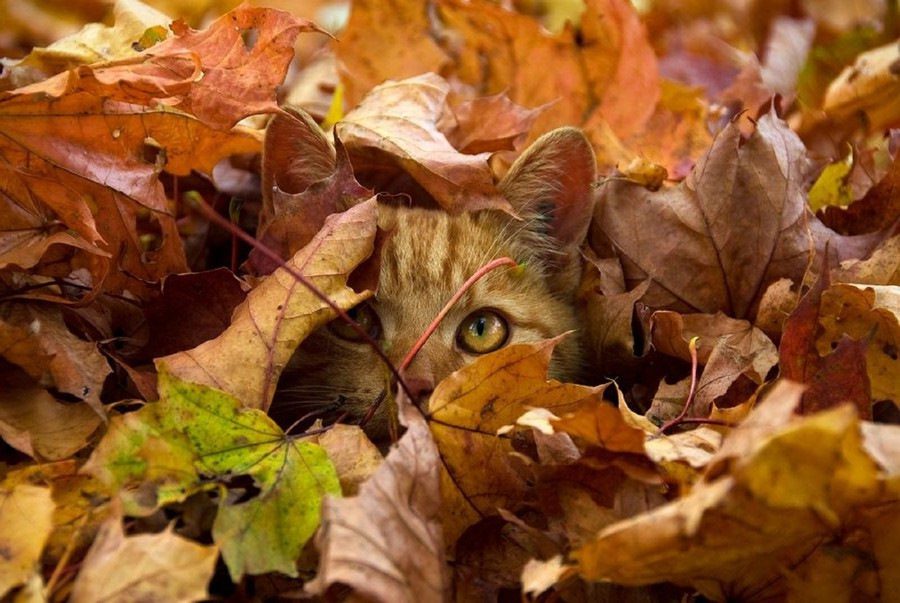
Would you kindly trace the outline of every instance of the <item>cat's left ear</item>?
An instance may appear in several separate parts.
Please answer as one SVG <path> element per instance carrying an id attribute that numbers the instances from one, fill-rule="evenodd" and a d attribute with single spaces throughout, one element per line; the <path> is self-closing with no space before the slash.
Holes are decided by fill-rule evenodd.
<path id="1" fill-rule="evenodd" d="M 551 237 L 567 251 L 580 246 L 584 239 L 593 213 L 594 187 L 597 172 L 595 155 L 589 142 L 581 130 L 573 127 L 564 127 L 552 131 L 540 137 L 518 158 L 498 186 L 515 211 L 525 220 L 534 221 L 538 225 L 539 235 Z"/>

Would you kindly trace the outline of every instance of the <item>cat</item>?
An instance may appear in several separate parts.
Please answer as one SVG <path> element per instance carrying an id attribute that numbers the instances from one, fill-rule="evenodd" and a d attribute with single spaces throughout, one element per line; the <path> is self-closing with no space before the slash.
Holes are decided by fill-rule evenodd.
<path id="1" fill-rule="evenodd" d="M 378 228 L 391 233 L 381 250 L 378 288 L 373 298 L 348 312 L 379 344 L 395 367 L 462 283 L 489 260 L 505 256 L 513 258 L 520 267 L 495 269 L 475 284 L 450 311 L 404 373 L 404 383 L 421 405 L 443 378 L 480 356 L 513 343 L 537 341 L 572 331 L 555 349 L 549 369 L 551 378 L 576 381 L 584 368 L 575 298 L 582 262 L 580 251 L 592 213 L 596 161 L 590 144 L 578 128 L 561 128 L 543 135 L 524 151 L 497 186 L 519 217 L 495 209 L 449 215 L 444 210 L 378 202 Z M 364 423 L 367 434 L 377 440 L 397 431 L 392 375 L 359 334 L 338 319 L 315 331 L 300 345 L 280 380 L 270 415 L 285 428 L 304 416 Z M 297 127 L 277 123 L 281 116 L 268 127 L 263 163 L 263 185 L 297 193 L 332 168 L 317 166 L 311 152 L 322 150 L 325 138 L 311 131 L 297 138 Z"/>

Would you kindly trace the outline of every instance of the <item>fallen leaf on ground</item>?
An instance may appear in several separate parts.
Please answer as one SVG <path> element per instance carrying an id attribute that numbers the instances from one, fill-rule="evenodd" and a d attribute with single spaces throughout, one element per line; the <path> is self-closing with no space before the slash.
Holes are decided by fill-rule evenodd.
<path id="1" fill-rule="evenodd" d="M 38 383 L 87 402 L 99 417 L 105 416 L 106 411 L 100 400 L 101 390 L 111 370 L 108 362 L 98 350 L 97 344 L 79 339 L 66 327 L 61 312 L 57 309 L 22 303 L 9 303 L 0 307 L 0 354 L 6 361 L 18 366 Z"/>
<path id="2" fill-rule="evenodd" d="M 40 487 L 27 484 L 19 484 L 10 488 L 7 484 L 0 484 L 0 550 L 4 551 L 0 558 L 0 596 L 5 596 L 12 588 L 24 583 L 39 572 L 39 561 L 45 544 L 53 528 L 52 517 L 54 506 L 49 488 Z"/>
<path id="3" fill-rule="evenodd" d="M 830 346 L 825 355 L 821 355 L 817 343 L 823 329 L 820 322 L 823 318 L 822 295 L 828 286 L 827 274 L 821 277 L 801 299 L 796 308 L 785 321 L 783 334 L 779 348 L 781 377 L 805 384 L 809 387 L 803 397 L 802 412 L 811 412 L 836 406 L 848 402 L 855 406 L 863 418 L 871 418 L 871 385 L 867 373 L 866 342 L 849 337 L 842 329 L 829 338 Z"/>
<path id="4" fill-rule="evenodd" d="M 748 140 L 743 140 L 736 124 L 731 124 L 717 136 L 711 149 L 699 162 L 686 181 L 675 187 L 651 192 L 633 183 L 610 179 L 602 186 L 591 232 L 591 246 L 599 257 L 619 257 L 629 289 L 650 278 L 653 282 L 642 301 L 655 308 L 708 313 L 719 311 L 736 318 L 752 317 L 766 286 L 784 276 L 799 281 L 813 258 L 828 245 L 838 260 L 862 257 L 878 242 L 877 238 L 842 237 L 824 227 L 806 208 L 804 187 L 809 169 L 804 147 L 787 125 L 770 112 L 761 118 Z"/>
<path id="5" fill-rule="evenodd" d="M 187 381 L 208 385 L 229 393 L 249 408 L 268 409 L 280 374 L 297 347 L 306 335 L 334 317 L 328 305 L 297 280 L 285 268 L 280 268 L 249 293 L 245 301 L 235 309 L 231 324 L 221 335 L 192 349 L 158 359 L 157 366 Z M 371 254 L 375 232 L 376 201 L 372 200 L 328 219 L 324 227 L 310 243 L 289 260 L 288 265 L 303 275 L 323 294 L 344 309 L 352 307 L 368 296 L 352 291 L 346 284 L 349 273 Z"/>
<path id="6" fill-rule="evenodd" d="M 371 183 L 393 180 L 399 171 L 408 174 L 440 205 L 451 212 L 492 208 L 506 210 L 509 206 L 496 189 L 488 162 L 489 153 L 464 154 L 454 148 L 439 127 L 441 116 L 450 111 L 448 103 L 450 87 L 445 80 L 432 73 L 396 82 L 387 82 L 376 87 L 336 125 L 336 131 L 348 150 L 355 171 L 364 184 L 378 188 Z"/>
<path id="7" fill-rule="evenodd" d="M 223 491 L 212 533 L 235 582 L 246 573 L 257 574 L 274 571 L 296 576 L 295 564 L 302 548 L 318 526 L 321 501 L 325 494 L 340 494 L 340 488 L 335 470 L 322 449 L 313 443 L 288 438 L 269 417 L 255 409 L 242 409 L 234 397 L 201 385 L 187 383 L 162 371 L 159 380 L 160 402 L 147 404 L 142 410 L 112 419 L 109 432 L 83 469 L 120 494 L 127 514 L 146 514 L 164 504 L 183 500 L 190 494 L 213 487 L 212 477 L 236 492 L 232 497 Z M 241 476 L 250 477 L 253 488 L 241 485 Z"/>
<path id="8" fill-rule="evenodd" d="M 498 430 L 513 423 L 531 407 L 545 408 L 558 415 L 585 405 L 602 405 L 602 386 L 595 388 L 546 379 L 551 352 L 560 338 L 538 343 L 512 345 L 485 356 L 455 372 L 441 382 L 430 397 L 426 417 L 441 456 L 441 489 L 444 500 L 442 519 L 447 541 L 454 541 L 464 529 L 482 517 L 495 514 L 498 508 L 511 508 L 525 493 L 528 485 L 510 463 L 509 456 L 513 449 L 509 435 L 498 435 Z"/>
<path id="9" fill-rule="evenodd" d="M 375 473 L 361 485 L 356 496 L 344 499 L 326 498 L 322 512 L 322 528 L 316 541 L 321 557 L 317 576 L 305 586 L 308 592 L 325 598 L 332 585 L 343 584 L 352 588 L 356 596 L 375 601 L 443 601 L 448 597 L 449 581 L 446 573 L 444 543 L 439 519 L 441 507 L 439 454 L 427 425 L 418 411 L 404 398 L 399 401 L 408 428 Z"/>
<path id="10" fill-rule="evenodd" d="M 791 413 L 801 398 L 796 388 L 773 390 L 748 419 L 748 426 L 757 416 L 766 427 L 764 438 L 758 431 L 743 433 L 740 427 L 727 438 L 717 457 L 725 459 L 739 450 L 728 446 L 729 441 L 746 441 L 723 474 L 710 474 L 684 497 L 648 513 L 606 528 L 590 543 L 574 553 L 581 571 L 589 580 L 606 579 L 625 584 L 645 584 L 662 579 L 688 585 L 716 600 L 738 592 L 776 597 L 783 596 L 787 585 L 781 570 L 787 566 L 799 572 L 810 555 L 830 543 L 841 545 L 840 525 L 854 525 L 855 513 L 862 513 L 871 505 L 896 505 L 883 490 L 886 476 L 879 474 L 875 461 L 863 451 L 859 422 L 851 405 L 800 418 Z M 856 549 L 874 561 L 870 550 Z M 737 549 L 725 543 L 741 541 Z"/>
<path id="11" fill-rule="evenodd" d="M 126 537 L 120 519 L 116 517 L 107 521 L 101 528 L 89 552 L 82 562 L 80 571 L 72 589 L 71 600 L 76 603 L 85 603 L 102 600 L 194 600 L 207 598 L 207 585 L 212 577 L 219 550 L 214 546 L 204 546 L 176 535 L 170 528 L 159 534 L 144 534 Z M 166 580 L 160 580 L 159 575 L 165 575 Z"/>

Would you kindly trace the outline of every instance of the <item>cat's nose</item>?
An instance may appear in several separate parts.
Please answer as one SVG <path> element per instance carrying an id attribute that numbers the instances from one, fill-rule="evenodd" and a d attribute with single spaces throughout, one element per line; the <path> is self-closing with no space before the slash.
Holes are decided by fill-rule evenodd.
<path id="1" fill-rule="evenodd" d="M 434 388 L 433 380 L 420 377 L 405 377 L 404 382 L 407 388 L 408 392 L 412 397 L 415 403 L 421 403 L 428 399 Z"/>

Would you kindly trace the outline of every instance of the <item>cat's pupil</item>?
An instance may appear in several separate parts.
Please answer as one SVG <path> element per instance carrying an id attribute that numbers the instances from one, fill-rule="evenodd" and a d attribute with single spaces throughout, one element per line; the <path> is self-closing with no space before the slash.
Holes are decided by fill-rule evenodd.
<path id="1" fill-rule="evenodd" d="M 482 337 L 484 335 L 486 327 L 486 318 L 482 316 L 478 318 L 475 322 L 474 327 L 475 333 L 478 337 Z"/>

